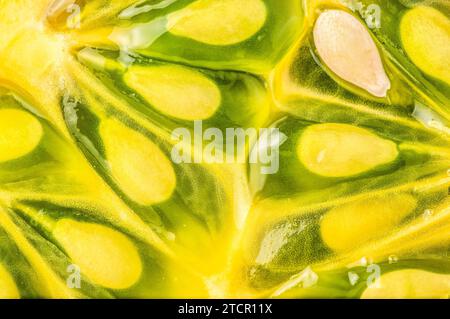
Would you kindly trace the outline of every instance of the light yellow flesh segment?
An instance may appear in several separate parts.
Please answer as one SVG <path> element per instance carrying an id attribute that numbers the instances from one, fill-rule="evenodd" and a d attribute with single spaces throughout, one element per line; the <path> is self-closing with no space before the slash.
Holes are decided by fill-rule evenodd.
<path id="1" fill-rule="evenodd" d="M 200 72 L 185 67 L 173 65 L 168 65 L 164 66 L 142 67 L 133 67 L 129 69 L 124 78 L 126 84 L 136 91 L 142 96 L 156 109 L 162 113 L 178 119 L 187 120 L 202 120 L 207 119 L 214 115 L 220 106 L 221 102 L 221 92 L 215 83 Z"/>
<path id="2" fill-rule="evenodd" d="M 328 124 L 320 124 L 309 126 L 303 133 L 297 146 L 297 154 L 299 159 L 307 169 L 316 174 L 329 177 L 343 177 L 355 175 L 368 171 L 380 165 L 389 163 L 395 160 L 398 155 L 397 145 L 393 142 L 379 137 L 368 130 L 351 125 L 330 123 Z"/>
<path id="3" fill-rule="evenodd" d="M 337 207 L 326 213 L 320 224 L 320 228 L 321 236 L 326 245 L 337 252 L 344 252 L 360 246 L 368 241 L 384 234 L 393 229 L 409 214 L 415 209 L 417 202 L 413 196 L 405 194 L 393 195 L 386 198 L 382 198 L 365 200 Z"/>
<path id="4" fill-rule="evenodd" d="M 418 6 L 408 11 L 402 19 L 400 27 L 402 44 L 410 59 L 424 72 L 445 82 L 450 85 L 450 20 L 443 14 L 434 8 L 422 6 Z"/>
<path id="5" fill-rule="evenodd" d="M 391 272 L 380 277 L 380 287 L 371 287 L 366 289 L 360 298 L 367 299 L 415 299 L 442 298 L 446 299 L 450 297 L 450 275 L 439 274 L 417 269 L 408 269 Z"/>
<path id="6" fill-rule="evenodd" d="M 69 48 L 69 43 L 62 34 L 57 34 L 46 27 L 46 19 L 49 5 L 56 1 L 48 0 L 16 0 L 12 1 L 0 0 L 0 77 L 6 81 L 19 91 L 24 92 L 34 101 L 33 106 L 37 109 L 69 138 L 68 131 L 64 121 L 60 107 L 60 86 L 65 75 L 65 63 L 70 55 Z"/>
<path id="7" fill-rule="evenodd" d="M 142 134 L 133 130 L 116 120 L 109 119 L 102 122 L 100 126 L 100 134 L 103 140 L 107 159 L 110 165 L 112 175 L 124 193 L 136 202 L 142 205 L 150 205 L 162 202 L 168 199 L 172 194 L 176 185 L 176 176 L 172 164 L 160 148 Z"/>
<path id="8" fill-rule="evenodd" d="M 134 284 L 139 280 L 142 270 L 142 263 L 136 247 L 126 236 L 117 231 L 102 225 L 80 222 L 68 219 L 62 219 L 57 222 L 53 232 L 55 238 L 62 245 L 64 249 L 75 264 L 80 267 L 81 275 L 85 275 L 90 281 L 101 286 L 113 289 L 123 289 L 128 288 Z"/>
<path id="9" fill-rule="evenodd" d="M 246 40 L 258 32 L 263 26 L 266 20 L 267 14 L 267 8 L 262 0 L 197 0 L 183 9 L 168 16 L 168 23 L 167 27 L 170 33 L 175 35 L 192 39 L 206 44 L 223 46 L 236 44 Z"/>
<path id="10" fill-rule="evenodd" d="M 12 276 L 11 275 L 5 268 L 1 263 L 0 266 L 0 299 L 18 299 L 20 298 L 20 294 Z"/>
<path id="11" fill-rule="evenodd" d="M 43 133 L 43 129 L 41 124 L 37 119 L 27 112 L 15 109 L 0 109 L 0 162 L 4 162 L 20 158 L 26 155 L 35 149 L 41 140 Z"/>
<path id="12" fill-rule="evenodd" d="M 366 28 L 362 24 L 359 20 L 347 12 L 339 10 L 329 10 L 322 13 L 317 20 L 313 32 L 315 45 L 320 56 L 324 63 L 335 73 L 343 79 L 365 90 L 376 97 L 385 97 L 391 86 L 390 81 L 384 69 L 378 49 Z"/>

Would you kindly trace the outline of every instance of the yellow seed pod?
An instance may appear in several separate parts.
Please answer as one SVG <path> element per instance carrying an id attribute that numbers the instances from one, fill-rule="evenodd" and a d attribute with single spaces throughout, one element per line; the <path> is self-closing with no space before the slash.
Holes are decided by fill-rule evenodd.
<path id="1" fill-rule="evenodd" d="M 400 29 L 402 43 L 405 50 L 412 61 L 425 73 L 450 84 L 450 20 L 443 14 L 434 8 L 422 6 L 417 6 L 406 13 L 401 20 Z"/>
<path id="2" fill-rule="evenodd" d="M 210 118 L 218 109 L 221 103 L 221 92 L 215 83 L 200 72 L 185 67 L 173 65 L 165 65 L 163 66 L 141 67 L 131 67 L 127 72 L 124 77 L 126 84 L 137 92 L 142 96 L 156 109 L 162 113 L 178 119 L 187 120 L 204 120 Z"/>
<path id="3" fill-rule="evenodd" d="M 158 146 L 141 134 L 129 128 L 116 120 L 109 119 L 102 122 L 100 126 L 100 134 L 103 140 L 107 161 L 109 162 L 112 175 L 124 193 L 136 202 L 142 205 L 152 205 L 167 200 L 172 194 L 176 185 L 176 176 L 171 162 L 161 150 Z"/>
<path id="4" fill-rule="evenodd" d="M 41 140 L 43 133 L 43 128 L 41 124 L 37 119 L 27 112 L 15 109 L 1 109 L 0 112 L 0 162 L 4 162 L 20 158 L 30 153 L 37 147 Z"/>
<path id="5" fill-rule="evenodd" d="M 359 174 L 370 170 L 380 165 L 389 163 L 395 160 L 398 155 L 397 145 L 393 142 L 382 138 L 365 129 L 352 125 L 327 123 L 329 124 L 322 124 L 312 125 L 305 129 L 297 145 L 297 154 L 300 161 L 307 169 L 316 174 L 329 177 L 344 177 Z"/>
<path id="6" fill-rule="evenodd" d="M 170 15 L 169 14 L 167 27 L 170 33 L 175 35 L 192 39 L 206 44 L 223 46 L 236 44 L 249 38 L 258 32 L 266 22 L 267 10 L 263 0 L 222 0 L 218 1 L 212 0 L 197 0 L 183 9 Z"/>
<path id="7" fill-rule="evenodd" d="M 112 289 L 123 289 L 128 288 L 137 282 L 141 275 L 142 269 L 142 263 L 136 247 L 126 236 L 108 227 L 91 223 L 80 222 L 69 219 L 62 219 L 57 222 L 52 234 L 62 246 L 72 260 L 81 270 L 81 276 L 85 276 L 94 283 Z"/>
<path id="8" fill-rule="evenodd" d="M 417 200 L 412 196 L 405 193 L 400 195 L 394 195 L 384 198 L 379 198 L 359 201 L 334 208 L 325 214 L 320 224 L 320 228 L 321 236 L 326 245 L 337 252 L 349 251 L 354 248 L 362 245 L 370 240 L 382 235 L 393 229 L 409 214 L 415 209 Z"/>

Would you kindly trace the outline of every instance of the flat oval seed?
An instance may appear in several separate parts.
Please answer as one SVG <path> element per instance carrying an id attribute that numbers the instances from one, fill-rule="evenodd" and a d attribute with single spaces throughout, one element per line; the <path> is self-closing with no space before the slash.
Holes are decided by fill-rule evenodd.
<path id="1" fill-rule="evenodd" d="M 11 274 L 6 270 L 2 264 L 0 264 L 0 299 L 19 299 L 20 295 L 17 287 Z"/>
<path id="2" fill-rule="evenodd" d="M 329 68 L 341 78 L 367 91 L 377 97 L 385 97 L 391 86 L 390 81 L 385 72 L 378 49 L 366 28 L 362 24 L 359 20 L 347 12 L 338 10 L 329 10 L 322 13 L 317 20 L 313 32 L 315 44 L 320 57 Z"/>
<path id="3" fill-rule="evenodd" d="M 177 36 L 186 37 L 206 44 L 223 46 L 235 44 L 243 41 L 249 38 L 258 32 L 265 23 L 267 15 L 267 10 L 263 0 L 198 0 L 183 9 L 170 15 L 169 14 L 167 28 L 169 32 Z"/>
<path id="4" fill-rule="evenodd" d="M 316 174 L 328 177 L 343 177 L 355 175 L 368 171 L 380 165 L 389 163 L 395 160 L 398 155 L 397 145 L 393 142 L 379 137 L 368 130 L 346 124 L 337 124 L 330 123 L 326 124 L 310 125 L 302 134 L 297 145 L 297 154 L 299 159 L 307 169 Z"/>
<path id="5" fill-rule="evenodd" d="M 380 279 L 380 287 L 370 287 L 365 290 L 360 298 L 367 299 L 420 299 L 431 298 L 435 299 L 440 298 L 448 299 L 450 296 L 450 275 L 439 274 L 417 269 L 407 269 L 392 272 L 382 275 Z"/>
<path id="6" fill-rule="evenodd" d="M 140 257 L 136 248 L 132 242 L 124 235 L 117 231 L 102 225 L 75 221 L 70 219 L 62 219 L 57 222 L 52 234 L 58 240 L 74 263 L 79 266 L 82 274 L 95 284 L 112 289 L 124 289 L 128 288 L 137 282 L 140 277 L 142 270 L 142 265 Z"/>
<path id="7" fill-rule="evenodd" d="M 185 67 L 173 65 L 167 65 L 165 66 L 141 67 L 131 67 L 125 75 L 124 79 L 127 85 L 133 89 L 146 99 L 153 107 L 162 113 L 178 119 L 193 121 L 207 119 L 214 115 L 221 103 L 221 93 L 216 84 L 200 72 Z"/>
<path id="8" fill-rule="evenodd" d="M 0 162 L 4 162 L 20 158 L 26 155 L 35 149 L 41 140 L 43 133 L 43 129 L 41 124 L 37 119 L 27 112 L 15 109 L 0 109 Z"/>
<path id="9" fill-rule="evenodd" d="M 119 186 L 126 195 L 136 202 L 142 205 L 150 205 L 162 202 L 168 199 L 174 191 L 176 184 L 176 176 L 172 165 L 170 161 L 158 146 L 141 134 L 127 127 L 118 121 L 110 119 L 102 122 L 100 126 L 100 134 L 103 140 L 106 156 L 111 168 L 111 172 Z"/>
<path id="10" fill-rule="evenodd" d="M 320 228 L 321 236 L 326 245 L 337 252 L 344 252 L 352 249 L 393 229 L 404 218 L 414 210 L 417 204 L 416 200 L 412 195 L 403 194 L 401 195 L 394 195 L 384 198 L 372 199 L 360 201 L 337 207 L 330 210 L 323 218 L 320 224 Z"/>
<path id="11" fill-rule="evenodd" d="M 409 10 L 403 17 L 400 25 L 402 45 L 410 58 L 422 71 L 447 83 L 450 84 L 450 20 L 443 14 L 437 10 L 430 7 L 419 6 Z"/>

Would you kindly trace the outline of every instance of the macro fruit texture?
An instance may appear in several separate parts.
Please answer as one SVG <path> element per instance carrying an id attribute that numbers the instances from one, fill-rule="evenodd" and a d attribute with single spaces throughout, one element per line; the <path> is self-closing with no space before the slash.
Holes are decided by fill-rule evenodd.
<path id="1" fill-rule="evenodd" d="M 450 7 L 448 1 L 392 0 L 78 0 L 0 0 L 0 298 L 244 298 L 448 298 L 450 291 L 450 125 Z M 225 134 L 228 128 L 276 128 L 280 134 L 269 144 L 257 137 L 246 141 L 244 161 L 222 161 L 216 152 L 213 159 L 190 163 L 173 161 L 174 131 L 180 128 L 198 138 L 195 128 L 200 120 L 203 129 L 214 128 Z M 267 175 L 259 162 L 249 161 L 252 153 L 264 149 L 277 156 L 277 170 Z M 186 142 L 180 147 L 193 157 L 207 143 L 201 139 L 200 144 Z"/>

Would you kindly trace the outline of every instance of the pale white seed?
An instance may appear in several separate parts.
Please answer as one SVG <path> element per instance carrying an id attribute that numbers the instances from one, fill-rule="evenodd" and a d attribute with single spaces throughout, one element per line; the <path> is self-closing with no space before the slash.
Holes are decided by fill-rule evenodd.
<path id="1" fill-rule="evenodd" d="M 329 69 L 344 80 L 365 90 L 376 97 L 385 97 L 391 86 L 390 81 L 384 69 L 378 48 L 368 31 L 358 19 L 352 15 L 344 11 L 338 10 L 327 10 L 320 15 L 316 22 L 314 29 L 314 40 L 319 56 Z"/>

